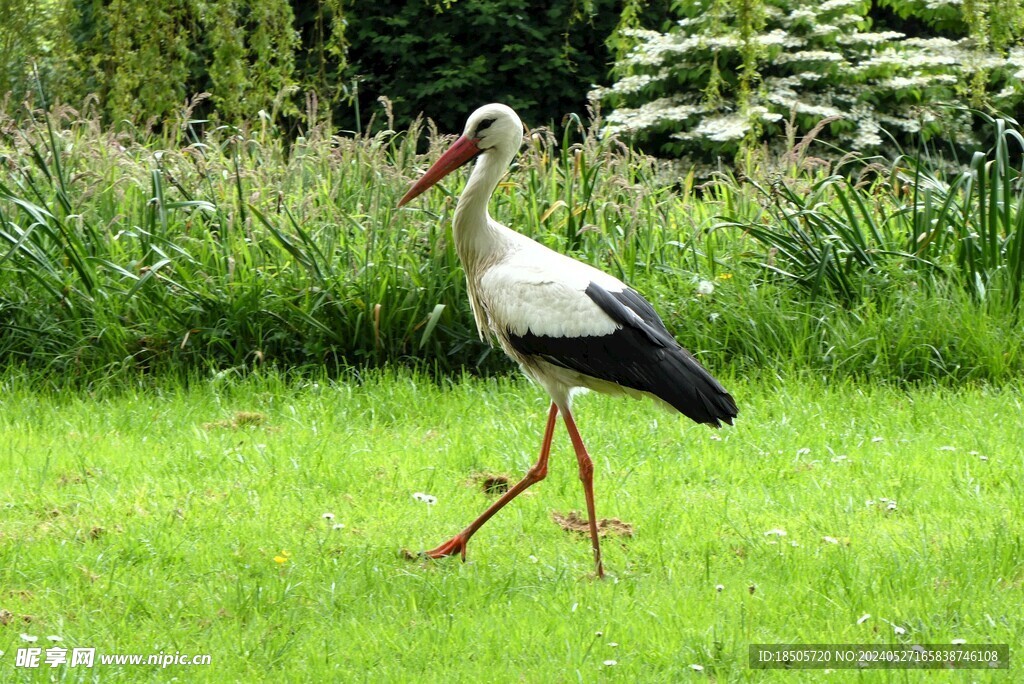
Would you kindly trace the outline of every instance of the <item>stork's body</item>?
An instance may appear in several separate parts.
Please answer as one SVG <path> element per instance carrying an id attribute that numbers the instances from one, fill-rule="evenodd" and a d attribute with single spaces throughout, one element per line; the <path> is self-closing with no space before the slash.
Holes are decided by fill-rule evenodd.
<path id="1" fill-rule="evenodd" d="M 586 497 L 597 575 L 603 576 L 592 488 L 592 463 L 573 420 L 570 403 L 574 389 L 651 396 L 701 423 L 719 426 L 721 421 L 731 423 L 737 412 L 733 398 L 668 332 L 652 306 L 639 294 L 614 277 L 554 251 L 492 220 L 487 210 L 488 200 L 522 143 L 522 124 L 514 112 L 504 105 L 494 104 L 480 108 L 470 116 L 464 134 L 401 199 L 400 207 L 472 157 L 479 158 L 456 208 L 453 229 L 456 248 L 465 270 L 470 301 L 478 329 L 483 339 L 496 339 L 504 351 L 532 378 L 547 390 L 552 400 L 539 460 L 526 477 L 455 538 L 426 553 L 433 558 L 460 553 L 464 560 L 466 543 L 476 530 L 511 499 L 546 475 L 548 456 L 557 415 L 561 412 L 575 450 Z"/>

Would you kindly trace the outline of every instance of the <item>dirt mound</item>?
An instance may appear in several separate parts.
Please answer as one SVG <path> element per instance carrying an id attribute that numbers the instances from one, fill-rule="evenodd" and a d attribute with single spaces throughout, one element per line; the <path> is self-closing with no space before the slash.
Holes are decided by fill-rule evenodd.
<path id="1" fill-rule="evenodd" d="M 562 529 L 571 532 L 589 535 L 589 521 L 581 517 L 575 510 L 565 515 L 553 510 L 552 518 Z M 606 536 L 610 535 L 628 537 L 633 536 L 633 526 L 616 518 L 598 519 L 597 526 L 599 536 Z"/>

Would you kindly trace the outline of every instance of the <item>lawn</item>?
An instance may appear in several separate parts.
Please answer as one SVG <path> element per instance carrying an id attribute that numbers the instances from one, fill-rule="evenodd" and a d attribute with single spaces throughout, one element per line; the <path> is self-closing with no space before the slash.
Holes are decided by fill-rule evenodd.
<path id="1" fill-rule="evenodd" d="M 81 393 L 44 392 L 11 375 L 0 389 L 0 679 L 239 681 L 764 681 L 847 680 L 852 672 L 767 672 L 748 669 L 747 650 L 751 643 L 1009 643 L 1015 659 L 1024 640 L 1024 469 L 1019 436 L 1024 422 L 1020 386 L 904 389 L 788 377 L 724 379 L 741 407 L 737 426 L 715 431 L 642 402 L 587 394 L 576 402 L 576 420 L 594 456 L 598 515 L 629 523 L 633 535 L 604 538 L 606 581 L 594 580 L 588 538 L 559 528 L 551 514 L 585 510 L 572 451 L 562 426 L 556 434 L 549 476 L 497 515 L 470 541 L 468 561 L 409 561 L 401 551 L 430 548 L 459 530 L 494 498 L 481 485 L 482 476 L 519 477 L 536 458 L 547 405 L 541 391 L 521 380 L 467 378 L 441 386 L 408 373 L 387 372 L 345 382 L 233 376 Z M 16 651 L 26 647 L 95 648 L 97 654 L 210 654 L 210 665 L 115 665 L 15 668 Z M 857 681 L 952 681 L 949 675 L 919 671 L 862 672 Z M 1006 670 L 972 672 L 973 681 L 1009 681 Z"/>

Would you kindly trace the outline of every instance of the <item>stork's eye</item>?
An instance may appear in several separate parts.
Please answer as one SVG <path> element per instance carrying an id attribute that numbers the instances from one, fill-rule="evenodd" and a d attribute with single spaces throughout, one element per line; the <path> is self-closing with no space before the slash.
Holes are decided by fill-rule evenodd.
<path id="1" fill-rule="evenodd" d="M 495 118 L 489 118 L 491 119 L 486 119 L 480 122 L 476 130 L 477 136 L 478 136 L 485 130 L 491 126 L 496 120 Z"/>

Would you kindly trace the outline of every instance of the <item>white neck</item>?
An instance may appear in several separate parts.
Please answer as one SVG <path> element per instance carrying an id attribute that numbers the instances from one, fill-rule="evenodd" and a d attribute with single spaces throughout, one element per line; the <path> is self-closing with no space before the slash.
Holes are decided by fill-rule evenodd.
<path id="1" fill-rule="evenodd" d="M 456 207 L 453 224 L 453 232 L 457 251 L 468 273 L 475 270 L 477 266 L 495 259 L 507 248 L 507 241 L 504 236 L 508 229 L 491 220 L 488 210 L 488 202 L 512 159 L 500 154 L 498 150 L 492 148 L 479 156 L 465 188 Z"/>

